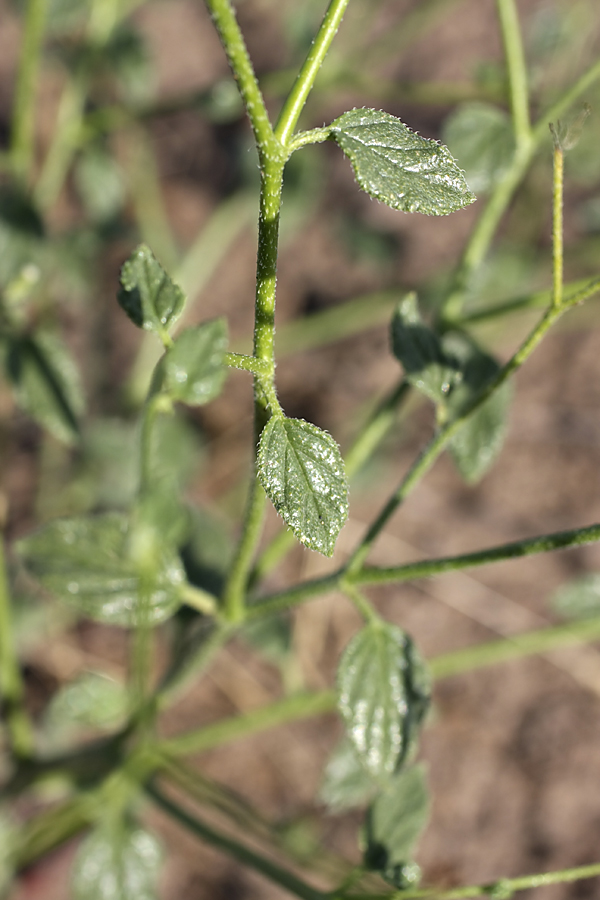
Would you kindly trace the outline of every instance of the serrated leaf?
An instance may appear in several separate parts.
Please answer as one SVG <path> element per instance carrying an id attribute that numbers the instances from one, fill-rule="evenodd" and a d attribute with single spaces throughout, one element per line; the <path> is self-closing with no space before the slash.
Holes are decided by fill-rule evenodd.
<path id="1" fill-rule="evenodd" d="M 185 330 L 176 339 L 172 347 L 167 350 L 159 364 L 161 389 L 174 400 L 193 406 L 202 405 L 214 399 L 220 393 L 226 377 L 227 371 L 223 363 L 228 341 L 227 324 L 223 317 Z"/>
<path id="2" fill-rule="evenodd" d="M 104 729 L 114 727 L 122 721 L 128 710 L 129 700 L 127 692 L 123 684 L 99 672 L 88 671 L 83 673 L 73 681 L 63 686 L 53 697 L 45 714 L 46 723 L 52 725 L 56 724 L 61 730 L 65 726 Z"/>
<path id="3" fill-rule="evenodd" d="M 332 136 L 350 160 L 360 187 L 372 196 L 393 208 L 406 212 L 418 212 L 430 215 L 445 215 L 463 208 L 476 200 L 467 185 L 463 173 L 447 148 L 436 141 L 424 138 L 412 131 L 397 118 L 385 112 L 363 108 L 346 112 L 331 124 Z"/>
<path id="4" fill-rule="evenodd" d="M 568 619 L 581 619 L 590 618 L 600 615 L 600 573 L 588 573 L 573 580 L 563 585 L 556 591 L 551 600 L 551 605 L 558 614 Z"/>
<path id="5" fill-rule="evenodd" d="M 369 774 L 359 758 L 352 744 L 347 738 L 343 738 L 334 750 L 327 764 L 319 794 L 321 801 L 327 805 L 332 812 L 340 812 L 344 810 L 366 805 L 378 788 L 377 784 Z"/>
<path id="6" fill-rule="evenodd" d="M 58 335 L 48 331 L 38 330 L 34 335 L 10 339 L 6 361 L 7 376 L 13 388 L 18 405 L 58 439 L 70 444 L 79 437 L 79 417 L 84 411 L 84 399 L 77 368 L 69 352 Z"/>
<path id="7" fill-rule="evenodd" d="M 183 310 L 186 299 L 182 290 L 171 279 L 147 245 L 141 244 L 131 255 L 122 267 L 120 280 L 122 287 L 118 294 L 118 301 L 131 320 L 139 327 L 159 333 L 170 328 L 176 321 Z"/>
<path id="8" fill-rule="evenodd" d="M 367 867 L 377 870 L 388 880 L 397 885 L 401 878 L 405 885 L 407 873 L 402 870 L 410 861 L 416 845 L 427 823 L 429 816 L 429 797 L 424 766 L 418 765 L 407 769 L 394 776 L 387 786 L 375 799 L 367 814 L 365 829 L 366 844 L 365 853 L 365 863 Z"/>
<path id="9" fill-rule="evenodd" d="M 55 520 L 18 543 L 17 550 L 27 570 L 50 592 L 75 607 L 81 614 L 100 622 L 124 626 L 135 626 L 143 615 L 143 622 L 155 625 L 169 618 L 180 606 L 179 589 L 185 578 L 179 558 L 167 545 L 156 554 L 153 588 L 149 598 L 140 599 L 140 568 L 129 552 L 133 531 L 129 518 L 120 513 L 106 513 L 95 517 L 78 517 Z"/>
<path id="10" fill-rule="evenodd" d="M 258 472 L 263 487 L 276 509 L 302 544 L 327 556 L 332 556 L 337 537 L 347 518 L 348 512 L 348 486 L 343 462 L 338 446 L 330 435 L 305 420 L 285 418 L 279 415 L 271 418 L 262 432 L 258 455 Z"/>
<path id="11" fill-rule="evenodd" d="M 506 435 L 508 414 L 512 396 L 512 386 L 507 382 L 492 394 L 481 407 L 471 414 L 454 437 L 450 440 L 449 451 L 462 477 L 471 484 L 480 480 L 496 460 L 502 449 Z M 463 377 L 461 382 L 452 392 L 448 400 L 448 409 L 451 415 L 459 414 L 498 372 L 500 366 L 491 356 L 460 336 L 450 334 L 444 340 L 444 348 L 451 352 L 461 360 Z"/>
<path id="12" fill-rule="evenodd" d="M 106 826 L 94 830 L 82 843 L 75 859 L 72 877 L 73 900 L 158 900 L 157 884 L 163 857 L 161 846 L 154 835 L 140 828 L 119 823 L 110 828 Z"/>
<path id="13" fill-rule="evenodd" d="M 394 314 L 391 327 L 391 339 L 393 353 L 403 366 L 407 380 L 418 390 L 423 393 L 435 403 L 439 403 L 447 396 L 451 389 L 461 378 L 457 363 L 443 351 L 441 343 L 437 335 L 422 322 L 415 293 L 409 294 L 399 304 Z"/>
<path id="14" fill-rule="evenodd" d="M 460 105 L 447 119 L 444 126 L 443 139 L 450 151 L 465 171 L 466 179 L 472 191 L 476 193 L 488 192 L 502 177 L 511 163 L 515 148 L 513 132 L 509 116 L 502 110 L 489 104 L 477 102 Z"/>
<path id="15" fill-rule="evenodd" d="M 382 783 L 393 774 L 406 759 L 413 747 L 416 734 L 422 722 L 429 703 L 430 683 L 426 668 L 410 639 L 401 629 L 380 621 L 368 624 L 354 637 L 343 654 L 338 671 L 338 706 L 345 723 L 348 736 L 359 758 L 371 776 Z"/>

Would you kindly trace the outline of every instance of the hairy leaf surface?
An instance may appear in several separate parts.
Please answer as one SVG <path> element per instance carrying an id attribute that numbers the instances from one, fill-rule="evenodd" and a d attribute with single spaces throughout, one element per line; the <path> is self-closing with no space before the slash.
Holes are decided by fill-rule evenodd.
<path id="1" fill-rule="evenodd" d="M 392 115 L 378 110 L 363 108 L 347 112 L 333 122 L 331 128 L 333 137 L 350 160 L 360 187 L 372 196 L 393 208 L 406 212 L 419 212 L 430 215 L 445 215 L 463 208 L 476 199 L 467 186 L 463 173 L 447 148 L 435 141 L 421 137 Z"/>
<path id="2" fill-rule="evenodd" d="M 121 289 L 118 294 L 119 303 L 129 317 L 137 326 L 148 330 L 160 332 L 171 327 L 179 317 L 185 304 L 185 294 L 171 279 L 147 245 L 142 244 L 135 250 L 124 264 L 121 271 Z"/>
<path id="3" fill-rule="evenodd" d="M 128 517 L 118 513 L 107 513 L 99 516 L 78 517 L 55 520 L 17 544 L 17 549 L 27 569 L 51 593 L 73 605 L 80 613 L 98 621 L 123 626 L 134 626 L 142 616 L 139 567 L 130 555 L 131 525 Z M 155 560 L 155 576 L 150 597 L 144 602 L 143 621 L 154 625 L 169 618 L 180 605 L 179 588 L 184 580 L 184 574 L 178 555 L 168 547 L 163 547 Z"/>
<path id="4" fill-rule="evenodd" d="M 157 885 L 162 859 L 162 849 L 156 838 L 148 831 L 119 822 L 111 827 L 106 826 L 97 828 L 81 844 L 75 860 L 72 879 L 73 900 L 158 900 Z"/>
<path id="5" fill-rule="evenodd" d="M 160 364 L 161 388 L 175 400 L 193 406 L 205 404 L 217 397 L 223 386 L 227 372 L 223 362 L 228 343 L 227 324 L 223 317 L 183 331 L 177 338 L 172 347 L 167 350 Z"/>
<path id="6" fill-rule="evenodd" d="M 344 652 L 338 671 L 338 705 L 346 726 L 348 736 L 359 758 L 371 776 L 382 782 L 394 773 L 406 759 L 414 744 L 414 739 L 428 707 L 430 690 L 428 671 L 409 638 L 400 628 L 378 621 L 366 625 L 353 639 Z"/>
<path id="7" fill-rule="evenodd" d="M 417 389 L 437 404 L 445 399 L 452 387 L 460 380 L 461 376 L 457 362 L 445 354 L 438 336 L 424 324 L 421 318 L 415 293 L 410 294 L 399 303 L 392 320 L 391 337 L 393 353 L 403 366 L 407 380 Z"/>
<path id="8" fill-rule="evenodd" d="M 337 537 L 346 520 L 348 512 L 348 486 L 342 458 L 337 445 L 330 435 L 313 425 L 303 420 L 273 416 L 262 433 L 258 455 L 259 477 L 264 488 L 279 513 L 301 543 L 327 556 L 332 556 Z"/>

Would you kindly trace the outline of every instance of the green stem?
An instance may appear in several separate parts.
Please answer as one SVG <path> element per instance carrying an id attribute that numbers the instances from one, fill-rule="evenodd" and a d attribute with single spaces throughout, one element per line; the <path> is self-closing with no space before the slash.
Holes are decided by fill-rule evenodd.
<path id="1" fill-rule="evenodd" d="M 299 879 L 294 874 L 235 840 L 215 830 L 195 816 L 189 814 L 163 794 L 155 785 L 146 786 L 146 792 L 158 806 L 167 812 L 173 819 L 206 842 L 224 851 L 230 856 L 260 873 L 273 882 L 303 900 L 325 900 L 326 894 L 315 889 Z"/>
<path id="2" fill-rule="evenodd" d="M 285 723 L 331 711 L 335 708 L 336 696 L 334 691 L 325 691 L 317 693 L 306 693 L 295 695 L 245 714 L 222 720 L 198 730 L 164 740 L 157 745 L 157 750 L 167 756 L 176 756 L 196 754 L 211 748 Z"/>
<path id="3" fill-rule="evenodd" d="M 224 364 L 230 367 L 244 370 L 253 374 L 259 378 L 264 377 L 268 377 L 272 374 L 270 366 L 263 360 L 255 358 L 257 357 L 231 352 L 225 354 Z"/>
<path id="4" fill-rule="evenodd" d="M 13 170 L 17 176 L 24 180 L 28 178 L 33 160 L 34 148 L 34 131 L 36 88 L 42 49 L 42 45 L 48 0 L 28 0 L 26 8 L 23 39 L 20 51 L 16 90 L 11 129 L 10 157 Z"/>
<path id="5" fill-rule="evenodd" d="M 553 289 L 552 300 L 553 306 L 558 307 L 562 304 L 563 294 L 563 203 L 564 181 L 564 158 L 563 151 L 558 141 L 558 137 L 553 130 L 555 143 L 553 155 Z"/>
<path id="6" fill-rule="evenodd" d="M 441 679 L 520 658 L 545 653 L 560 647 L 598 639 L 600 635 L 600 617 L 588 619 L 520 634 L 441 655 L 430 661 L 431 670 L 435 678 Z"/>
<path id="7" fill-rule="evenodd" d="M 275 134 L 283 145 L 287 146 L 320 69 L 343 18 L 349 0 L 331 0 L 317 35 L 314 40 L 307 57 L 299 73 L 281 112 L 275 128 Z"/>
<path id="8" fill-rule="evenodd" d="M 489 383 L 465 408 L 458 416 L 439 429 L 419 456 L 397 489 L 384 506 L 349 561 L 347 571 L 354 574 L 360 570 L 375 540 L 396 511 L 431 467 L 450 440 L 460 429 L 469 416 L 473 413 L 525 362 L 541 341 L 549 329 L 568 307 L 579 300 L 572 299 L 560 307 L 551 307 L 514 355 Z"/>
<path id="9" fill-rule="evenodd" d="M 231 3 L 227 0 L 206 0 L 206 4 L 214 22 L 235 78 L 253 130 L 260 158 L 267 152 L 274 158 L 283 158 L 282 147 L 274 134 L 253 67 Z"/>
<path id="10" fill-rule="evenodd" d="M 24 759 L 31 757 L 34 746 L 32 726 L 24 708 L 24 689 L 15 646 L 11 612 L 10 595 L 5 559 L 4 538 L 0 534 L 0 693 L 4 706 L 4 714 L 12 752 L 17 758 Z"/>
<path id="11" fill-rule="evenodd" d="M 545 308 L 552 302 L 553 294 L 553 289 L 548 289 L 503 301 L 493 306 L 475 310 L 462 314 L 457 324 L 461 326 L 485 322 L 508 315 L 514 312 Z M 572 282 L 565 286 L 570 295 L 587 288 L 591 283 L 588 277 Z M 600 281 L 596 279 L 597 291 L 600 286 Z"/>
<path id="12" fill-rule="evenodd" d="M 381 622 L 381 618 L 370 602 L 356 586 L 355 583 L 343 581 L 340 586 L 342 590 L 351 601 L 364 620 L 369 623 Z"/>
<path id="13" fill-rule="evenodd" d="M 225 615 L 228 621 L 233 623 L 241 622 L 246 616 L 245 604 L 246 588 L 256 550 L 262 531 L 266 502 L 266 496 L 255 472 L 253 472 L 245 517 L 240 540 L 233 561 L 230 574 L 223 593 L 223 606 Z"/>
<path id="14" fill-rule="evenodd" d="M 394 567 L 364 567 L 353 575 L 346 576 L 351 583 L 366 585 L 389 583 L 396 583 L 425 578 L 453 571 L 473 568 L 507 560 L 579 546 L 600 541 L 600 523 L 587 527 L 565 531 L 509 543 L 471 553 L 449 557 L 425 560 Z"/>
<path id="15" fill-rule="evenodd" d="M 503 43 L 508 72 L 509 82 L 510 100 L 515 140 L 517 148 L 528 145 L 531 134 L 531 129 L 529 111 L 529 95 L 527 81 L 527 70 L 518 15 L 515 0 L 497 0 L 497 9 L 500 22 Z"/>

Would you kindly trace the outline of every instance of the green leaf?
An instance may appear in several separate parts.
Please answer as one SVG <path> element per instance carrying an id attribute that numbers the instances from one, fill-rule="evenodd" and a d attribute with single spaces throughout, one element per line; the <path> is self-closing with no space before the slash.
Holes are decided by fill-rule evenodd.
<path id="1" fill-rule="evenodd" d="M 101 57 L 101 61 L 117 82 L 123 99 L 133 104 L 138 104 L 148 100 L 152 94 L 155 82 L 151 54 L 146 42 L 140 31 L 134 28 L 128 23 L 121 23 L 113 31 L 108 42 L 104 48 Z"/>
<path id="2" fill-rule="evenodd" d="M 364 853 L 366 867 L 380 872 L 385 879 L 400 887 L 406 886 L 407 880 L 413 883 L 420 872 L 410 871 L 406 864 L 410 862 L 415 847 L 427 823 L 429 816 L 429 797 L 424 766 L 418 765 L 398 773 L 376 798 L 368 812 L 365 825 L 366 848 Z"/>
<path id="3" fill-rule="evenodd" d="M 333 752 L 326 766 L 323 780 L 319 793 L 320 800 L 327 805 L 331 811 L 338 812 L 365 805 L 369 802 L 378 788 L 377 784 L 369 774 L 359 758 L 352 744 L 347 738 L 343 738 Z"/>
<path id="4" fill-rule="evenodd" d="M 385 112 L 365 108 L 348 111 L 331 124 L 332 136 L 350 160 L 360 187 L 372 196 L 393 208 L 406 212 L 419 212 L 430 215 L 445 215 L 463 208 L 476 200 L 467 185 L 463 173 L 446 147 L 433 140 L 423 138 L 412 131 L 398 119 Z"/>
<path id="5" fill-rule="evenodd" d="M 551 600 L 551 605 L 558 614 L 569 619 L 583 619 L 590 618 L 600 615 L 600 573 L 588 573 L 573 580 L 563 585 L 556 591 Z"/>
<path id="6" fill-rule="evenodd" d="M 26 568 L 48 591 L 71 604 L 83 615 L 104 623 L 132 627 L 140 620 L 142 612 L 144 622 L 158 624 L 171 616 L 180 605 L 179 588 L 185 577 L 179 558 L 169 547 L 163 547 L 154 560 L 156 566 L 152 591 L 142 610 L 140 591 L 140 568 L 131 552 L 132 537 L 136 536 L 127 516 L 117 513 L 107 513 L 94 517 L 75 517 L 54 521 L 17 543 L 17 550 Z"/>
<path id="7" fill-rule="evenodd" d="M 123 720 L 128 710 L 129 701 L 127 692 L 123 684 L 99 672 L 88 671 L 82 674 L 72 682 L 62 687 L 53 697 L 45 714 L 46 724 L 56 725 L 62 729 L 65 726 L 104 729 L 115 727 Z"/>
<path id="8" fill-rule="evenodd" d="M 158 900 L 157 883 L 162 863 L 162 849 L 156 837 L 147 831 L 140 828 L 119 823 L 118 826 L 96 828 L 82 843 L 75 859 L 72 877 L 73 900 L 148 900 Z"/>
<path id="9" fill-rule="evenodd" d="M 512 386 L 507 382 L 494 392 L 482 406 L 469 416 L 456 435 L 450 440 L 449 451 L 460 473 L 469 484 L 480 480 L 496 460 L 502 449 L 506 435 L 508 414 L 512 396 Z M 459 414 L 498 372 L 500 366 L 492 357 L 461 336 L 451 334 L 446 336 L 443 343 L 444 349 L 452 353 L 461 360 L 463 376 L 461 383 L 449 394 L 448 407 L 451 416 Z"/>
<path id="10" fill-rule="evenodd" d="M 428 670 L 408 636 L 400 628 L 376 620 L 364 627 L 353 639 L 344 652 L 338 671 L 338 706 L 346 725 L 347 733 L 359 758 L 372 777 L 382 783 L 394 773 L 408 757 L 415 743 L 416 735 L 428 708 L 431 686 Z"/>
<path id="11" fill-rule="evenodd" d="M 417 389 L 434 402 L 439 403 L 444 400 L 453 386 L 459 381 L 461 376 L 456 361 L 444 353 L 438 336 L 422 322 L 419 310 L 416 295 L 412 292 L 402 300 L 396 309 L 392 322 L 391 331 L 392 351 L 403 366 L 407 380 Z"/>
<path id="12" fill-rule="evenodd" d="M 6 361 L 7 376 L 13 388 L 17 404 L 58 439 L 72 444 L 79 436 L 79 417 L 84 411 L 84 399 L 77 368 L 71 356 L 59 336 L 49 331 L 38 330 L 34 335 L 10 339 Z"/>
<path id="13" fill-rule="evenodd" d="M 472 102 L 460 106 L 449 116 L 444 125 L 443 140 L 465 171 L 466 179 L 472 191 L 476 193 L 482 193 L 490 191 L 504 175 L 511 163 L 515 148 L 514 138 L 510 118 L 503 110 L 489 104 L 478 102 Z"/>
<path id="14" fill-rule="evenodd" d="M 116 216 L 121 210 L 125 197 L 125 189 L 122 171 L 115 158 L 100 145 L 93 145 L 85 150 L 81 155 L 77 163 L 74 174 L 76 187 L 88 214 L 93 221 L 103 223 Z"/>
<path id="15" fill-rule="evenodd" d="M 139 327 L 161 334 L 175 323 L 183 310 L 186 299 L 182 290 L 172 280 L 157 260 L 148 246 L 142 244 L 132 254 L 122 267 L 120 280 L 122 287 L 118 294 L 118 301 L 131 320 Z"/>
<path id="16" fill-rule="evenodd" d="M 262 653 L 265 658 L 276 664 L 280 664 L 288 658 L 292 647 L 292 627 L 289 614 L 282 613 L 274 615 L 262 617 L 248 623 L 244 626 L 242 633 L 252 646 Z"/>
<path id="17" fill-rule="evenodd" d="M 262 433 L 258 453 L 258 472 L 263 487 L 279 513 L 301 543 L 327 556 L 332 556 L 337 537 L 348 516 L 348 486 L 342 458 L 337 445 L 330 435 L 304 420 L 292 419 L 278 415 L 271 418 Z"/>
<path id="18" fill-rule="evenodd" d="M 193 406 L 205 404 L 212 400 L 220 393 L 226 377 L 227 371 L 223 363 L 228 341 L 227 324 L 223 317 L 183 331 L 177 338 L 172 347 L 167 350 L 159 364 L 159 381 L 162 390 L 174 400 Z"/>
<path id="19" fill-rule="evenodd" d="M 27 265 L 37 262 L 41 254 L 44 231 L 43 222 L 27 194 L 19 188 L 4 184 L 0 189 L 0 285 L 4 286 L 15 277 Z"/>
<path id="20" fill-rule="evenodd" d="M 233 557 L 234 546 L 230 532 L 221 518 L 204 508 L 194 508 L 189 511 L 189 529 L 187 542 L 182 549 L 182 557 L 188 580 L 193 585 L 217 596 L 221 594 Z"/>

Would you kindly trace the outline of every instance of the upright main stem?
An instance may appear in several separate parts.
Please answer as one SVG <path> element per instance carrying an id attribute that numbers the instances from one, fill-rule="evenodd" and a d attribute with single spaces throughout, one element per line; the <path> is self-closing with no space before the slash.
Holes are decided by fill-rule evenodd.
<path id="1" fill-rule="evenodd" d="M 10 155 L 13 171 L 25 181 L 29 173 L 33 159 L 34 137 L 35 96 L 46 14 L 47 0 L 28 0 L 25 13 L 24 34 L 21 49 L 16 91 L 15 103 L 12 120 Z"/>

